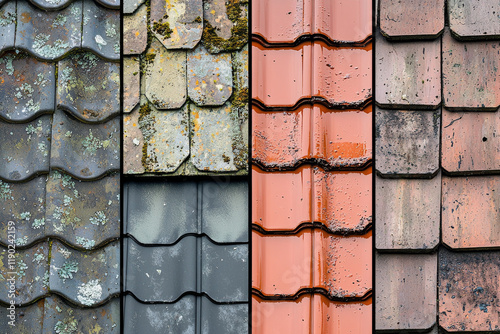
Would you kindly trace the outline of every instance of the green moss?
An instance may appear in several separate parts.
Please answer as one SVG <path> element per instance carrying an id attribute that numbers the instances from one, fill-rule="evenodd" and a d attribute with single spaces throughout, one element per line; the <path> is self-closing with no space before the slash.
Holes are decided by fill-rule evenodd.
<path id="1" fill-rule="evenodd" d="M 163 19 L 159 19 L 161 20 L 158 22 L 155 21 L 153 24 L 153 31 L 162 36 L 164 40 L 165 39 L 170 38 L 173 31 L 174 30 L 170 29 L 170 26 L 168 22 L 163 22 Z"/>
<path id="2" fill-rule="evenodd" d="M 206 48 L 212 52 L 227 51 L 233 51 L 241 49 L 248 41 L 248 18 L 241 18 L 242 8 L 238 1 L 232 0 L 226 3 L 227 15 L 230 21 L 234 23 L 234 25 L 231 29 L 231 37 L 227 40 L 218 36 L 215 28 L 206 20 L 204 20 L 203 40 Z"/>
<path id="3" fill-rule="evenodd" d="M 200 16 L 199 16 L 192 22 L 197 23 L 202 23 L 202 20 Z"/>

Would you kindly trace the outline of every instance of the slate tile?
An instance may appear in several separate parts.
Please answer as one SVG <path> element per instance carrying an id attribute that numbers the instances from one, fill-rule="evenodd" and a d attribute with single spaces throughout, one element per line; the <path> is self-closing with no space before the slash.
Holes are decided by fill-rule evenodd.
<path id="1" fill-rule="evenodd" d="M 51 292 L 55 292 L 66 297 L 74 303 L 86 307 L 100 305 L 111 296 L 119 294 L 120 290 L 120 247 L 119 242 L 112 243 L 101 249 L 88 253 L 81 252 L 65 246 L 57 240 L 52 242 L 50 269 L 50 277 L 49 279 Z"/>
<path id="2" fill-rule="evenodd" d="M 397 0 L 381 0 L 379 16 L 380 20 L 380 28 L 383 34 L 393 39 L 411 39 L 434 38 L 443 31 L 445 23 L 445 0 L 414 0 L 401 2 Z"/>
<path id="3" fill-rule="evenodd" d="M 353 237 L 332 236 L 321 230 L 298 231 L 295 235 L 284 236 L 280 235 L 265 236 L 253 231 L 252 242 L 252 288 L 259 290 L 265 296 L 278 296 L 291 298 L 304 289 L 321 289 L 323 294 L 329 298 L 361 298 L 371 291 L 371 264 L 372 260 L 371 243 L 371 232 L 362 237 L 357 236 Z"/>
<path id="4" fill-rule="evenodd" d="M 376 222 L 376 249 L 407 251 L 412 250 L 430 250 L 437 246 L 440 240 L 440 228 L 441 174 L 431 179 L 385 179 L 380 177 L 376 177 Z"/>
<path id="5" fill-rule="evenodd" d="M 499 222 L 500 212 L 500 176 L 479 176 L 477 177 L 444 177 L 442 186 L 443 188 L 442 201 L 442 225 L 443 243 L 450 247 L 455 249 L 474 248 L 483 248 L 500 247 L 500 226 Z"/>
<path id="6" fill-rule="evenodd" d="M 147 6 L 145 5 L 139 8 L 136 12 L 131 15 L 124 15 L 123 18 L 124 31 L 123 38 L 124 44 L 123 53 L 126 55 L 134 55 L 140 54 L 146 50 L 148 34 L 147 25 Z"/>
<path id="7" fill-rule="evenodd" d="M 162 0 L 152 0 L 150 7 L 151 11 L 150 20 L 150 26 L 153 33 L 162 44 L 169 49 L 191 49 L 195 47 L 202 37 L 203 25 L 203 5 L 202 0 L 179 0 L 174 3 L 166 3 Z"/>
<path id="8" fill-rule="evenodd" d="M 484 0 L 449 0 L 448 5 L 449 25 L 454 34 L 459 36 L 461 38 L 475 38 L 479 39 L 492 38 L 496 38 L 500 37 L 500 18 L 498 14 L 498 2 L 491 0 L 482 1 Z"/>
<path id="9" fill-rule="evenodd" d="M 123 3 L 123 13 L 126 14 L 131 14 L 146 1 L 144 0 L 124 0 Z"/>
<path id="10" fill-rule="evenodd" d="M 119 174 L 114 174 L 97 181 L 87 182 L 82 182 L 67 175 L 54 171 L 50 174 L 47 184 L 45 230 L 48 235 L 58 236 L 75 247 L 90 249 L 96 248 L 104 242 L 119 237 L 120 217 L 119 219 L 120 205 L 119 199 L 120 189 Z"/>
<path id="11" fill-rule="evenodd" d="M 14 318 L 10 318 L 10 310 L 2 306 L 0 309 L 0 317 L 5 320 L 0 323 L 0 331 L 4 333 L 15 334 L 23 334 L 27 333 L 38 334 L 43 334 L 44 304 L 44 298 L 36 303 L 23 307 L 15 306 Z M 8 325 L 13 319 L 15 326 Z"/>
<path id="12" fill-rule="evenodd" d="M 101 122 L 109 119 L 120 113 L 119 93 L 120 91 L 120 68 L 119 64 L 106 61 L 91 53 L 78 53 L 59 61 L 58 74 L 57 105 L 70 113 L 84 122 Z"/>
<path id="13" fill-rule="evenodd" d="M 443 168 L 447 171 L 453 173 L 464 173 L 500 171 L 500 113 L 480 112 L 472 112 L 468 111 L 458 112 L 450 112 L 445 108 L 443 109 L 442 150 L 441 163 Z"/>
<path id="14" fill-rule="evenodd" d="M 193 50 L 187 53 L 187 77 L 188 93 L 191 100 L 199 106 L 221 106 L 228 100 L 232 93 L 232 87 L 233 85 L 232 76 L 231 53 L 225 53 L 214 55 L 208 53 L 206 49 L 200 44 Z"/>
<path id="15" fill-rule="evenodd" d="M 83 25 L 82 48 L 90 49 L 95 53 L 106 59 L 113 60 L 120 60 L 120 11 L 107 9 L 99 5 L 93 0 L 83 0 Z M 116 2 L 119 6 L 119 1 L 113 0 L 108 3 L 112 4 Z"/>
<path id="16" fill-rule="evenodd" d="M 193 104 L 189 104 L 190 112 L 191 148 L 191 161 L 199 171 L 213 171 L 222 172 L 235 171 L 247 168 L 248 152 L 248 144 L 244 143 L 240 126 L 239 128 L 237 110 L 233 109 L 231 104 L 227 103 L 223 107 L 201 108 Z"/>
<path id="17" fill-rule="evenodd" d="M 23 53 L 17 54 L 14 52 L 5 52 L 0 58 L 0 93 L 3 97 L 0 101 L 0 117 L 11 122 L 20 122 L 32 119 L 44 113 L 53 113 L 55 105 L 55 91 L 56 87 L 55 78 L 55 66 L 49 63 L 41 62 Z"/>
<path id="18" fill-rule="evenodd" d="M 248 300 L 247 278 L 248 274 L 248 245 L 215 245 L 205 238 L 197 238 L 193 236 L 186 236 L 173 246 L 143 247 L 135 243 L 132 239 L 127 239 L 125 246 L 126 257 L 126 274 L 125 290 L 129 291 L 142 301 L 172 302 L 186 292 L 206 293 L 217 302 L 242 302 Z"/>
<path id="19" fill-rule="evenodd" d="M 32 6 L 25 1 L 19 1 L 17 4 L 17 21 L 16 38 L 15 47 L 28 51 L 37 57 L 48 60 L 60 59 L 71 50 L 77 48 L 81 47 L 82 27 L 82 2 L 79 1 L 71 3 L 68 7 L 57 11 L 45 12 Z"/>
<path id="20" fill-rule="evenodd" d="M 195 182 L 143 182 L 128 183 L 125 187 L 125 202 L 124 211 L 126 233 L 130 234 L 141 243 L 148 244 L 170 244 L 174 243 L 187 234 L 204 234 L 217 243 L 248 242 L 247 218 L 248 204 L 248 185 L 244 182 L 232 181 L 228 183 L 217 183 L 213 181 Z"/>
<path id="21" fill-rule="evenodd" d="M 442 328 L 451 332 L 461 331 L 466 332 L 491 332 L 500 330 L 500 302 L 498 298 L 500 269 L 500 264 L 498 252 L 489 251 L 477 252 L 452 252 L 444 248 L 439 251 L 439 323 Z"/>
<path id="22" fill-rule="evenodd" d="M 10 300 L 14 300 L 17 307 L 21 304 L 26 304 L 47 294 L 48 292 L 49 274 L 49 266 L 48 262 L 49 254 L 49 247 L 47 242 L 43 242 L 26 250 L 15 249 L 14 258 L 9 258 L 10 253 L 7 248 L 0 247 L 0 282 L 0 301 L 10 304 Z M 14 294 L 13 298 L 9 298 L 10 294 Z M 11 284 L 14 280 L 15 282 L 13 288 Z"/>
<path id="23" fill-rule="evenodd" d="M 0 178 L 9 181 L 18 181 L 25 180 L 39 174 L 48 172 L 49 168 L 49 153 L 51 149 L 50 137 L 51 135 L 51 125 L 52 117 L 48 115 L 44 115 L 28 123 L 20 124 L 12 124 L 0 122 Z"/>
<path id="24" fill-rule="evenodd" d="M 120 163 L 119 132 L 119 118 L 115 118 L 103 124 L 86 125 L 68 116 L 59 109 L 54 115 L 54 119 L 52 132 L 51 167 L 57 169 L 61 170 L 79 179 L 96 179 L 119 169 Z"/>
<path id="25" fill-rule="evenodd" d="M 442 40 L 442 45 L 443 61 L 442 65 L 443 73 L 443 96 L 445 106 L 450 109 L 468 109 L 473 108 L 477 110 L 496 110 L 500 105 L 500 74 L 497 69 L 500 67 L 500 59 L 498 56 L 500 48 L 500 42 L 496 41 L 465 42 L 459 42 L 452 37 L 450 31 L 446 30 Z"/>
<path id="26" fill-rule="evenodd" d="M 9 226 L 8 222 L 11 221 L 15 224 L 15 238 L 17 246 L 23 246 L 31 244 L 35 241 L 43 238 L 44 234 L 45 216 L 45 196 L 46 176 L 39 176 L 30 181 L 21 183 L 11 183 L 0 181 L 0 222 L 1 220 L 0 228 L 1 234 L 0 241 L 3 245 L 7 246 L 9 242 Z"/>
<path id="27" fill-rule="evenodd" d="M 123 113 L 130 113 L 138 105 L 140 97 L 140 59 L 137 57 L 123 57 L 123 77 L 124 75 L 123 82 Z"/>
<path id="28" fill-rule="evenodd" d="M 411 176 L 430 177 L 438 171 L 439 167 L 441 114 L 440 110 L 432 111 L 386 110 L 376 109 L 375 121 L 376 123 L 376 164 L 378 172 L 387 177 L 404 176 Z"/>
<path id="29" fill-rule="evenodd" d="M 203 6 L 204 29 L 203 30 L 203 44 L 210 53 L 215 53 L 239 50 L 248 43 L 248 7 L 244 2 L 238 0 L 234 1 L 206 0 Z"/>
<path id="30" fill-rule="evenodd" d="M 118 0 L 94 0 L 98 3 L 105 7 L 107 7 L 113 9 L 120 9 L 121 2 Z"/>
<path id="31" fill-rule="evenodd" d="M 377 85 L 376 96 L 376 101 L 379 106 L 394 108 L 401 108 L 410 107 L 422 109 L 435 109 L 441 104 L 441 45 L 440 40 L 411 42 L 391 43 L 379 34 L 375 36 L 377 41 L 375 71 Z M 442 77 L 447 77 L 445 72 Z"/>
<path id="32" fill-rule="evenodd" d="M 376 256 L 376 301 L 375 305 L 376 323 L 376 330 L 422 330 L 429 329 L 436 323 L 437 305 L 436 296 L 437 274 L 437 254 L 378 254 Z"/>
<path id="33" fill-rule="evenodd" d="M 144 138 L 139 125 L 139 118 L 141 117 L 139 111 L 139 105 L 130 113 L 122 116 L 123 118 L 123 174 L 140 174 L 145 172 L 145 168 L 142 163 L 144 142 Z"/>
<path id="34" fill-rule="evenodd" d="M 176 109 L 180 108 L 185 104 L 187 96 L 187 82 L 186 78 L 187 74 L 186 63 L 187 56 L 185 51 L 175 51 L 168 50 L 154 38 L 144 60 L 146 70 L 143 88 L 146 96 L 153 105 L 159 109 Z"/>
<path id="35" fill-rule="evenodd" d="M 1 29 L 0 34 L 0 50 L 14 47 L 15 36 L 16 22 L 16 1 L 10 1 L 3 5 L 0 9 L 0 25 Z"/>

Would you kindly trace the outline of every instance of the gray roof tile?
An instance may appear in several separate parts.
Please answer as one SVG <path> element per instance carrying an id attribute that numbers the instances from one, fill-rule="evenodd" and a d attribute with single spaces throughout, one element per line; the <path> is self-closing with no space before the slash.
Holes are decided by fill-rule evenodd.
<path id="1" fill-rule="evenodd" d="M 72 2 L 75 0 L 29 0 L 32 4 L 40 8 L 41 9 L 48 10 L 52 10 L 61 9 L 67 6 Z"/>
<path id="2" fill-rule="evenodd" d="M 119 94 L 120 90 L 120 71 L 119 64 L 105 61 L 92 53 L 87 52 L 71 55 L 63 60 L 59 61 L 57 99 L 58 106 L 68 111 L 74 116 L 85 122 L 101 122 L 119 114 L 120 110 Z"/>
<path id="3" fill-rule="evenodd" d="M 124 0 L 123 3 L 123 10 L 124 14 L 132 14 L 139 6 L 145 2 L 145 0 Z"/>
<path id="4" fill-rule="evenodd" d="M 228 100 L 232 93 L 232 88 L 233 84 L 232 77 L 231 53 L 225 53 L 214 55 L 210 54 L 200 43 L 194 50 L 188 52 L 187 59 L 187 70 L 188 90 L 189 98 L 199 106 L 221 106 Z"/>
<path id="5" fill-rule="evenodd" d="M 15 122 L 26 121 L 45 113 L 52 113 L 55 106 L 55 67 L 53 64 L 41 62 L 23 53 L 17 54 L 14 52 L 6 52 L 0 58 L 0 74 L 3 78 L 0 82 L 0 94 L 2 98 L 0 101 L 0 117 L 6 120 Z"/>
<path id="6" fill-rule="evenodd" d="M 124 113 L 128 113 L 132 111 L 136 106 L 139 102 L 140 96 L 140 62 L 139 57 L 123 57 L 123 77 L 124 75 L 123 82 L 124 87 L 123 98 L 123 108 Z"/>
<path id="7" fill-rule="evenodd" d="M 116 9 L 120 9 L 121 1 L 119 0 L 95 0 L 95 1 L 104 6 L 109 8 Z"/>
<path id="8" fill-rule="evenodd" d="M 61 170 L 79 179 L 94 179 L 99 178 L 106 174 L 119 170 L 120 166 L 119 147 L 119 135 L 120 131 L 119 127 L 120 119 L 117 117 L 103 124 L 84 124 L 68 116 L 62 110 L 57 110 L 54 116 L 52 135 L 51 163 L 51 167 Z"/>
<path id="9" fill-rule="evenodd" d="M 136 54 L 140 54 L 145 51 L 147 44 L 148 33 L 147 26 L 147 6 L 145 5 L 139 8 L 136 12 L 130 15 L 124 15 L 123 20 L 124 29 L 123 38 L 124 44 L 123 53 L 126 55 Z"/>
<path id="10" fill-rule="evenodd" d="M 117 60 L 120 58 L 120 11 L 107 9 L 95 3 L 94 0 L 83 0 L 83 24 L 82 47 L 93 51 L 106 59 Z M 118 0 L 109 1 L 110 5 L 115 2 L 119 4 Z"/>
<path id="11" fill-rule="evenodd" d="M 7 323 L 13 319 L 9 317 L 11 316 L 7 307 L 0 307 L 0 317 L 5 320 L 0 323 L 0 332 L 11 334 L 23 334 L 27 333 L 36 334 L 43 334 L 44 298 L 36 303 L 23 307 L 16 307 L 14 316 L 15 322 L 15 326 L 12 326 Z"/>
<path id="12" fill-rule="evenodd" d="M 10 1 L 3 5 L 0 9 L 0 50 L 14 47 L 15 38 L 16 20 L 16 1 Z"/>
<path id="13" fill-rule="evenodd" d="M 47 173 L 49 169 L 49 154 L 51 145 L 50 141 L 51 131 L 51 123 L 52 117 L 48 115 L 44 115 L 28 123 L 20 124 L 13 124 L 5 123 L 0 121 L 0 179 L 15 181 L 25 180 L 41 173 Z"/>
<path id="14" fill-rule="evenodd" d="M 463 38 L 475 38 L 479 39 L 500 37 L 500 19 L 499 15 L 500 5 L 497 0 L 448 0 L 447 9 L 448 7 L 449 21 L 450 29 L 457 35 Z"/>

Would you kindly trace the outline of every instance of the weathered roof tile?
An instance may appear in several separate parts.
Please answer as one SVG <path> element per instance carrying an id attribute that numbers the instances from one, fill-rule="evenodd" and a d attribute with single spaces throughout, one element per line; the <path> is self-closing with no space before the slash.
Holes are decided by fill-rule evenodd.
<path id="1" fill-rule="evenodd" d="M 448 9 L 450 29 L 461 38 L 470 38 L 483 39 L 496 38 L 500 37 L 500 27 L 499 4 L 497 0 L 448 0 Z"/>
<path id="2" fill-rule="evenodd" d="M 123 113 L 129 113 L 136 107 L 139 102 L 140 98 L 140 62 L 139 57 L 123 57 L 123 86 Z"/>
<path id="3" fill-rule="evenodd" d="M 38 334 L 43 334 L 43 329 L 44 307 L 45 299 L 42 299 L 37 302 L 28 306 L 22 307 L 16 306 L 14 305 L 15 309 L 12 315 L 10 314 L 11 310 L 6 307 L 0 307 L 0 316 L 6 320 L 0 323 L 0 331 L 4 333 L 15 334 L 23 334 L 27 333 Z M 8 323 L 13 319 L 15 326 L 12 326 Z M 14 315 L 14 319 L 10 317 Z"/>
<path id="4" fill-rule="evenodd" d="M 16 1 L 10 1 L 0 7 L 0 28 L 1 26 L 0 35 L 0 50 L 14 47 L 15 36 L 16 24 L 16 17 L 17 19 L 16 10 Z"/>
<path id="5" fill-rule="evenodd" d="M 99 5 L 93 0 L 83 0 L 83 24 L 82 47 L 93 51 L 97 54 L 104 58 L 112 60 L 116 60 L 120 59 L 120 10 L 110 10 Z M 119 2 L 118 0 L 108 1 L 110 3 Z"/>
<path id="6" fill-rule="evenodd" d="M 123 3 L 123 10 L 124 14 L 131 14 L 140 6 L 146 1 L 144 0 L 124 0 Z"/>
<path id="7" fill-rule="evenodd" d="M 123 15 L 123 31 L 124 29 L 123 38 L 123 44 L 124 42 L 123 53 L 126 55 L 136 54 L 140 54 L 145 51 L 147 44 L 148 33 L 147 26 L 147 6 L 145 5 L 139 8 L 136 12 L 130 15 Z"/>
<path id="8" fill-rule="evenodd" d="M 140 174 L 145 172 L 145 166 L 143 166 L 143 158 L 144 138 L 139 121 L 139 119 L 144 119 L 139 112 L 139 105 L 132 112 L 126 115 L 123 115 L 123 170 L 125 174 Z"/>
<path id="9" fill-rule="evenodd" d="M 98 3 L 105 7 L 107 7 L 113 9 L 120 9 L 121 1 L 119 0 L 94 0 Z"/>

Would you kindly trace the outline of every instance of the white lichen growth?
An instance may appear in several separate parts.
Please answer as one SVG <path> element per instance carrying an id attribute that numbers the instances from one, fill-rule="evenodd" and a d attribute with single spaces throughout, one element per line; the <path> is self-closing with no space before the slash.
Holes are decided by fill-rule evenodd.
<path id="1" fill-rule="evenodd" d="M 42 153 L 44 157 L 47 157 L 49 153 L 47 149 L 47 145 L 44 143 L 39 143 L 38 146 L 38 150 Z"/>
<path id="2" fill-rule="evenodd" d="M 26 263 L 21 259 L 17 261 L 17 273 L 19 277 L 24 277 L 26 274 L 26 269 L 28 269 L 28 267 Z"/>
<path id="3" fill-rule="evenodd" d="M 89 218 L 90 222 L 95 225 L 105 225 L 107 222 L 108 221 L 106 216 L 104 212 L 102 211 L 97 211 L 94 216 Z"/>
<path id="4" fill-rule="evenodd" d="M 2 57 L 0 59 L 0 64 L 5 64 L 5 69 L 7 74 L 9 75 L 13 75 L 14 73 L 14 68 L 13 64 L 14 56 L 10 54 L 9 54 Z"/>
<path id="5" fill-rule="evenodd" d="M 82 283 L 82 285 L 78 287 L 78 291 L 77 298 L 82 305 L 90 306 L 96 303 L 101 298 L 102 294 L 102 288 L 100 284 L 99 285 L 99 280 L 95 279 L 97 280 L 92 280 L 87 283 Z"/>
<path id="6" fill-rule="evenodd" d="M 76 16 L 80 16 L 81 14 L 81 9 L 75 5 L 71 8 L 71 15 Z"/>
<path id="7" fill-rule="evenodd" d="M 28 241 L 28 237 L 26 236 L 22 237 L 24 238 L 17 238 L 15 241 L 16 246 L 22 246 L 26 245 Z"/>
<path id="8" fill-rule="evenodd" d="M 84 152 L 87 154 L 91 155 L 95 155 L 98 149 L 102 148 L 104 146 L 103 145 L 102 141 L 95 137 L 94 136 L 91 129 L 89 129 L 89 134 L 84 140 L 82 143 L 83 147 L 85 148 Z"/>
<path id="9" fill-rule="evenodd" d="M 106 20 L 105 28 L 106 36 L 110 38 L 112 38 L 116 37 L 118 33 L 117 30 L 116 24 L 115 24 L 108 19 L 109 20 Z"/>
<path id="10" fill-rule="evenodd" d="M 72 131 L 68 131 L 65 133 L 65 137 L 70 138 L 71 138 L 72 134 Z"/>
<path id="11" fill-rule="evenodd" d="M 9 12 L 5 13 L 5 11 L 1 11 L 0 18 L 0 25 L 1 27 L 5 27 L 14 23 L 15 23 L 16 19 L 16 17 L 15 13 Z"/>
<path id="12" fill-rule="evenodd" d="M 78 329 L 78 321 L 72 316 L 60 321 L 57 322 L 54 328 L 55 333 L 60 334 L 75 334 Z"/>
<path id="13" fill-rule="evenodd" d="M 95 37 L 95 41 L 97 44 L 100 51 L 102 48 L 102 46 L 106 46 L 107 44 L 107 43 L 103 38 L 101 35 L 96 35 Z"/>
<path id="14" fill-rule="evenodd" d="M 49 58 L 54 58 L 60 56 L 69 46 L 69 44 L 65 42 L 60 39 L 54 41 L 53 45 L 47 44 L 50 38 L 50 35 L 42 34 L 38 34 L 40 35 L 35 36 L 33 44 L 33 50 L 37 53 L 44 57 Z"/>
<path id="15" fill-rule="evenodd" d="M 76 242 L 82 246 L 82 247 L 86 249 L 90 249 L 95 246 L 95 240 L 88 239 L 83 237 L 77 236 L 76 238 Z"/>
<path id="16" fill-rule="evenodd" d="M 34 219 L 34 222 L 32 224 L 32 228 L 37 229 L 38 229 L 45 225 L 45 218 L 40 218 L 42 219 Z"/>
<path id="17" fill-rule="evenodd" d="M 53 19 L 52 27 L 54 28 L 59 26 L 63 26 L 66 22 L 67 20 L 66 16 L 62 15 L 63 14 L 58 14 L 54 20 Z"/>
<path id="18" fill-rule="evenodd" d="M 69 261 L 64 263 L 62 267 L 58 270 L 58 274 L 61 280 L 62 279 L 64 283 L 67 279 L 73 279 L 73 274 L 78 272 L 78 262 L 74 261 Z"/>
<path id="19" fill-rule="evenodd" d="M 10 187 L 10 184 L 4 182 L 0 180 L 0 200 L 2 200 L 4 201 L 9 199 L 14 200 L 14 198 L 12 195 L 12 191 Z"/>
<path id="20" fill-rule="evenodd" d="M 20 212 L 20 217 L 22 220 L 26 220 L 29 221 L 31 217 L 31 212 L 22 212 L 21 214 Z"/>
<path id="21" fill-rule="evenodd" d="M 44 87 L 50 82 L 46 79 L 45 79 L 43 74 L 42 73 L 38 73 L 37 77 L 34 82 L 34 84 L 38 86 Z"/>
<path id="22" fill-rule="evenodd" d="M 32 262 L 36 262 L 39 266 L 40 264 L 44 259 L 45 261 L 45 257 L 44 254 L 38 253 L 36 253 L 33 257 Z"/>

